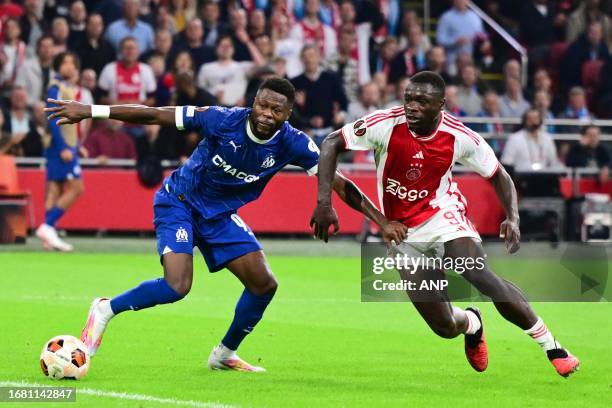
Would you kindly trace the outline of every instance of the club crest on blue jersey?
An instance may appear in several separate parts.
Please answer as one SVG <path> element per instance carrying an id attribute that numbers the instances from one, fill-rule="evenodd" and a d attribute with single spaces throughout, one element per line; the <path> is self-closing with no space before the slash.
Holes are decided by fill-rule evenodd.
<path id="1" fill-rule="evenodd" d="M 264 160 L 262 164 L 261 163 L 261 167 L 265 169 L 274 166 L 275 162 L 273 155 L 268 155 Z"/>
<path id="2" fill-rule="evenodd" d="M 181 227 L 177 230 L 176 235 L 176 242 L 188 242 L 188 240 L 189 236 L 187 231 L 182 227 Z"/>

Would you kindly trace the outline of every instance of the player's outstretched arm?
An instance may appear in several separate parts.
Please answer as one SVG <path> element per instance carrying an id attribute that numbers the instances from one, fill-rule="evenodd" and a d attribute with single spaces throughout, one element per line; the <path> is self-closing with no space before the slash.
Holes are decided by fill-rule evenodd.
<path id="1" fill-rule="evenodd" d="M 499 169 L 490 179 L 495 189 L 497 195 L 504 209 L 507 218 L 501 223 L 500 230 L 500 238 L 504 239 L 506 244 L 507 250 L 511 253 L 518 251 L 520 244 L 520 233 L 519 226 L 520 222 L 518 210 L 517 193 L 512 179 L 503 166 L 499 163 Z"/>
<path id="2" fill-rule="evenodd" d="M 45 112 L 51 113 L 49 120 L 57 118 L 57 125 L 73 124 L 89 118 L 99 119 L 109 118 L 135 124 L 158 124 L 162 126 L 171 126 L 175 125 L 175 107 L 150 107 L 143 105 L 87 105 L 76 101 L 48 99 L 48 103 L 57 105 L 45 108 Z"/>

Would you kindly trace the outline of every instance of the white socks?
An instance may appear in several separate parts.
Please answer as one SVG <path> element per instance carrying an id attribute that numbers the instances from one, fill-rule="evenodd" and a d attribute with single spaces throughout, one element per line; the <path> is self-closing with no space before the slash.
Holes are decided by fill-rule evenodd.
<path id="1" fill-rule="evenodd" d="M 236 351 L 228 348 L 220 342 L 218 350 L 219 356 L 222 360 L 231 359 L 236 357 Z"/>
<path id="2" fill-rule="evenodd" d="M 106 321 L 110 320 L 114 315 L 113 310 L 112 312 L 111 304 L 110 300 L 103 300 L 105 301 L 100 301 L 97 306 L 98 310 L 103 316 Z"/>
<path id="3" fill-rule="evenodd" d="M 467 328 L 464 334 L 475 334 L 481 327 L 481 323 L 477 315 L 473 312 L 469 310 L 464 310 L 458 307 L 452 306 L 453 312 L 454 315 L 461 314 L 465 314 L 468 323 Z"/>
<path id="4" fill-rule="evenodd" d="M 466 310 L 465 312 L 468 323 L 468 326 L 466 330 L 465 334 L 474 334 L 481 328 L 481 324 L 480 320 L 476 314 L 470 310 Z"/>
<path id="5" fill-rule="evenodd" d="M 525 333 L 531 337 L 541 346 L 544 351 L 546 351 L 557 348 L 561 348 L 561 345 L 555 340 L 553 336 L 547 328 L 540 317 L 532 328 L 524 331 Z"/>

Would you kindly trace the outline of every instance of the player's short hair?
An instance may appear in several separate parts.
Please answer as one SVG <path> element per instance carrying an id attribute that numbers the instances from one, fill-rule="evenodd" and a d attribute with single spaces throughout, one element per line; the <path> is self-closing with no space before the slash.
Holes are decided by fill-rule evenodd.
<path id="1" fill-rule="evenodd" d="M 410 79 L 411 83 L 430 84 L 435 89 L 440 92 L 440 95 L 445 96 L 446 85 L 444 80 L 441 75 L 435 72 L 431 71 L 423 71 L 413 75 Z"/>
<path id="2" fill-rule="evenodd" d="M 59 70 L 64 61 L 65 58 L 69 56 L 73 58 L 74 63 L 77 70 L 80 71 L 80 61 L 78 57 L 74 52 L 70 51 L 64 51 L 55 56 L 54 60 L 53 61 L 53 67 L 54 71 L 59 72 Z"/>
<path id="3" fill-rule="evenodd" d="M 290 105 L 293 105 L 295 98 L 295 88 L 291 82 L 287 79 L 276 76 L 267 79 L 261 84 L 258 91 L 260 91 L 264 89 L 268 89 L 275 92 L 285 96 L 287 99 Z"/>

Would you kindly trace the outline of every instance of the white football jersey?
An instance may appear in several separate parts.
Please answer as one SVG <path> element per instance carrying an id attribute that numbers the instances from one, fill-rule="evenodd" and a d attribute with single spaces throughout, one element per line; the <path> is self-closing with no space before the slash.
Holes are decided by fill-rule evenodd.
<path id="1" fill-rule="evenodd" d="M 343 127 L 342 132 L 347 149 L 356 150 L 374 150 L 377 169 L 378 192 L 381 209 L 388 219 L 402 222 L 409 227 L 415 227 L 429 219 L 440 210 L 454 207 L 467 214 L 467 202 L 452 179 L 452 168 L 455 162 L 459 162 L 485 177 L 490 178 L 498 171 L 499 163 L 493 151 L 486 141 L 477 133 L 471 130 L 450 114 L 441 112 L 437 129 L 429 136 L 420 136 L 410 131 L 406 120 L 403 105 L 388 109 L 379 110 Z"/>

